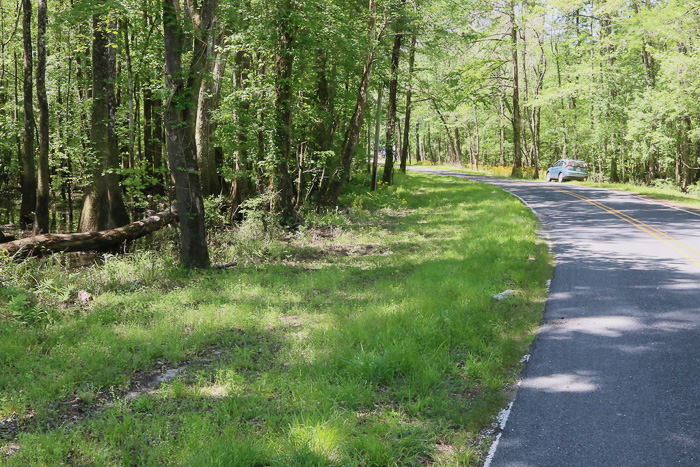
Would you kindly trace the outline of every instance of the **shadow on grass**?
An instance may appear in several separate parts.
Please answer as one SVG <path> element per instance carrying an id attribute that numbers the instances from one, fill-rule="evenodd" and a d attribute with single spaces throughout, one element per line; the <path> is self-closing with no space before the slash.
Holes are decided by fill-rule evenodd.
<path id="1" fill-rule="evenodd" d="M 537 245 L 534 236 L 510 235 L 514 232 L 532 231 L 534 221 L 517 203 L 489 187 L 452 180 L 421 176 L 407 184 L 407 213 L 377 221 L 390 235 L 383 240 L 388 255 L 341 258 L 320 271 L 274 264 L 204 274 L 183 290 L 105 297 L 89 314 L 61 328 L 76 342 L 72 348 L 62 350 L 59 339 L 43 344 L 56 374 L 67 379 L 49 387 L 57 398 L 68 388 L 78 392 L 87 386 L 128 385 L 135 371 L 148 371 L 155 364 L 188 364 L 183 374 L 157 391 L 129 401 L 118 398 L 112 406 L 89 414 L 60 429 L 52 428 L 25 434 L 12 462 L 62 461 L 146 464 L 162 462 L 190 465 L 364 465 L 423 464 L 440 460 L 461 461 L 480 454 L 465 441 L 489 423 L 504 399 L 503 386 L 514 375 L 541 313 L 543 286 L 550 272 L 546 248 Z M 490 296 L 506 287 L 519 289 L 520 294 L 505 302 L 497 302 Z M 81 344 L 77 336 L 88 331 Z"/>

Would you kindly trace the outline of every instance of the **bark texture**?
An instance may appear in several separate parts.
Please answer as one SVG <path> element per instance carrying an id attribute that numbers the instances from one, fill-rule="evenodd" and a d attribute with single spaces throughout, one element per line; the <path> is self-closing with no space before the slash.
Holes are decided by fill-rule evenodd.
<path id="1" fill-rule="evenodd" d="M 222 38 L 217 33 L 216 4 L 212 2 L 199 10 L 194 9 L 195 2 L 188 0 L 191 16 L 196 19 L 195 50 L 196 59 L 191 62 L 191 89 L 198 91 L 197 110 L 194 114 L 195 120 L 194 124 L 198 163 L 203 196 L 217 195 L 222 191 L 217 171 L 216 149 L 212 143 L 211 136 L 216 128 L 215 122 L 212 117 L 213 112 L 218 108 L 220 85 L 224 75 L 227 56 L 226 52 L 216 52 L 217 42 Z"/>
<path id="2" fill-rule="evenodd" d="M 109 250 L 129 240 L 137 239 L 153 232 L 175 221 L 177 217 L 176 212 L 168 210 L 161 212 L 119 228 L 96 232 L 85 232 L 70 234 L 44 234 L 0 244 L 0 251 L 4 251 L 16 257 L 39 256 L 47 252 L 98 251 Z"/>
<path id="3" fill-rule="evenodd" d="M 24 65 L 23 93 L 24 99 L 24 131 L 22 161 L 22 174 L 21 187 L 22 195 L 20 211 L 20 227 L 25 230 L 34 222 L 34 211 L 36 207 L 36 197 L 37 185 L 34 158 L 34 134 L 35 130 L 33 102 L 33 59 L 31 27 L 32 21 L 32 0 L 23 0 L 23 31 Z"/>
<path id="4" fill-rule="evenodd" d="M 166 86 L 170 94 L 165 106 L 164 117 L 167 136 L 168 156 L 174 182 L 180 222 L 180 259 L 183 267 L 209 267 L 209 256 L 206 242 L 205 215 L 198 171 L 195 140 L 192 114 L 196 112 L 197 93 L 192 92 L 191 81 L 186 83 L 183 77 L 182 60 L 182 52 L 184 43 L 182 30 L 178 16 L 177 0 L 163 0 L 163 19 L 165 54 L 165 74 Z M 213 7 L 216 2 L 205 1 L 202 5 L 203 10 Z"/>
<path id="5" fill-rule="evenodd" d="M 294 60 L 294 37 L 290 17 L 293 5 L 291 0 L 286 0 L 279 8 L 277 22 L 277 50 L 275 61 L 276 88 L 275 93 L 275 110 L 276 116 L 275 141 L 277 148 L 277 160 L 275 164 L 274 180 L 277 193 L 275 200 L 275 205 L 281 216 L 283 224 L 293 225 L 296 220 L 294 205 L 295 190 L 289 170 L 289 165 L 292 158 L 292 125 L 293 111 L 292 107 L 293 95 L 292 76 Z"/>
<path id="6" fill-rule="evenodd" d="M 512 57 L 512 82 L 513 86 L 512 105 L 513 118 L 512 122 L 513 134 L 514 156 L 512 172 L 512 176 L 520 176 L 522 172 L 521 139 L 521 123 L 520 108 L 519 85 L 518 50 L 518 29 L 516 24 L 515 11 L 515 2 L 511 0 L 511 35 Z"/>
<path id="7" fill-rule="evenodd" d="M 92 78 L 92 112 L 90 124 L 90 136 L 93 154 L 96 160 L 93 176 L 93 184 L 85 198 L 78 229 L 82 232 L 106 230 L 128 224 L 129 216 L 125 206 L 119 182 L 119 175 L 116 171 L 119 167 L 119 154 L 116 130 L 116 98 L 115 93 L 116 67 L 116 53 L 114 32 L 115 26 L 113 19 L 100 15 L 93 15 Z"/>
<path id="8" fill-rule="evenodd" d="M 34 234 L 48 233 L 50 225 L 49 214 L 50 179 L 49 168 L 49 109 L 45 82 L 47 53 L 45 40 L 47 23 L 47 0 L 38 0 L 37 18 L 38 22 L 37 41 L 37 71 L 36 84 L 39 107 L 39 153 L 38 176 L 38 186 L 34 224 Z"/>
<path id="9" fill-rule="evenodd" d="M 408 84 L 406 92 L 406 105 L 404 127 L 404 135 L 400 158 L 400 169 L 402 173 L 406 173 L 406 168 L 409 151 L 409 142 L 412 105 L 412 78 L 414 73 L 415 57 L 415 51 L 417 40 L 417 35 L 414 33 L 412 37 L 409 52 L 409 71 Z"/>
<path id="10" fill-rule="evenodd" d="M 401 50 L 402 38 L 402 33 L 395 33 L 391 56 L 391 73 L 389 83 L 389 95 L 387 111 L 385 149 L 385 161 L 383 174 L 382 178 L 385 183 L 390 184 L 392 180 L 395 154 L 395 150 L 397 146 L 396 129 L 397 107 L 398 77 L 399 62 Z"/>

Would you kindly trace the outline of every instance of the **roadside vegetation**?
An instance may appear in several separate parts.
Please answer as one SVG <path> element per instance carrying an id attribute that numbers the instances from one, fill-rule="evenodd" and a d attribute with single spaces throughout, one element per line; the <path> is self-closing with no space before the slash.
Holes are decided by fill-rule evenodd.
<path id="1" fill-rule="evenodd" d="M 670 180 L 660 179 L 649 185 L 642 184 L 626 183 L 598 182 L 589 180 L 585 182 L 577 181 L 566 181 L 570 183 L 601 188 L 605 188 L 624 191 L 653 198 L 659 200 L 667 201 L 680 206 L 695 209 L 700 209 L 700 185 L 689 186 L 685 193 Z M 476 170 L 461 166 L 445 165 L 433 165 L 428 162 L 414 164 L 478 175 L 485 175 L 506 178 L 513 178 L 511 174 L 512 170 L 510 167 L 489 166 Z M 524 168 L 520 179 L 532 179 L 534 171 L 530 168 Z M 540 170 L 539 180 L 545 181 L 546 167 Z"/>
<path id="2" fill-rule="evenodd" d="M 141 243 L 125 256 L 110 256 L 88 267 L 70 267 L 58 256 L 16 264 L 3 257 L 0 267 L 0 463 L 11 465 L 480 465 L 488 448 L 494 415 L 505 405 L 541 316 L 552 267 L 547 245 L 538 239 L 535 217 L 514 198 L 491 186 L 412 173 L 375 192 L 353 187 L 343 198 L 346 209 L 308 216 L 310 220 L 295 233 L 278 229 L 266 213 L 251 209 L 240 227 L 224 229 L 220 223 L 208 241 L 213 260 L 224 263 L 223 267 L 192 271 L 178 268 L 174 230 L 160 230 L 150 244 Z M 507 288 L 517 292 L 501 302 L 492 297 Z"/>

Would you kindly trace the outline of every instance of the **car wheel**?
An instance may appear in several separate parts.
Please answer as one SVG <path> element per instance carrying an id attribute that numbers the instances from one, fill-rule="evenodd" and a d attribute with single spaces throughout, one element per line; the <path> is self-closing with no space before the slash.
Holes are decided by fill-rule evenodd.
<path id="1" fill-rule="evenodd" d="M 551 178 L 549 172 L 547 172 L 545 178 L 547 182 L 551 182 L 552 179 Z"/>
<path id="2" fill-rule="evenodd" d="M 559 183 L 563 183 L 564 179 L 563 173 L 560 172 L 558 177 L 558 181 Z"/>

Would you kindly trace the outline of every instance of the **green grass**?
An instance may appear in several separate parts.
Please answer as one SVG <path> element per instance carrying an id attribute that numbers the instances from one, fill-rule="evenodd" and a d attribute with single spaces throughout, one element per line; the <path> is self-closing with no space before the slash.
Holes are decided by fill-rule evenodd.
<path id="1" fill-rule="evenodd" d="M 111 258 L 103 265 L 73 271 L 51 260 L 18 264 L 2 261 L 0 275 L 5 287 L 0 295 L 0 419 L 6 422 L 0 437 L 0 462 L 9 465 L 61 464 L 116 465 L 479 465 L 489 444 L 482 434 L 506 402 L 543 311 L 545 283 L 553 271 L 547 246 L 537 238 L 535 218 L 518 201 L 494 187 L 452 179 L 415 174 L 398 178 L 398 187 L 383 187 L 373 194 L 357 187 L 345 197 L 350 210 L 316 218 L 312 224 L 292 236 L 253 223 L 212 237 L 212 250 L 218 260 L 238 262 L 235 268 L 186 273 L 174 267 L 169 248 Z M 146 381 L 151 372 L 180 368 L 177 377 L 147 391 L 126 396 L 135 381 Z M 74 300 L 79 289 L 90 292 L 95 300 L 85 307 Z M 499 303 L 491 295 L 512 288 L 519 293 Z M 172 233 L 161 232 L 161 246 Z M 8 422 L 20 427 L 9 431 Z"/>

